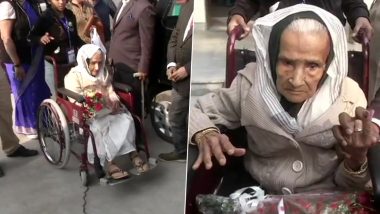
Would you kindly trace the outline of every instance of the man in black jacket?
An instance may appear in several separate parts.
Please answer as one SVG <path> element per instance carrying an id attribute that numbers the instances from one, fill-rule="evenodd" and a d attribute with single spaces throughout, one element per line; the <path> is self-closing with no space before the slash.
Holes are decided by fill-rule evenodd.
<path id="1" fill-rule="evenodd" d="M 184 4 L 179 18 L 175 28 L 172 33 L 168 45 L 167 58 L 168 62 L 167 69 L 167 78 L 173 82 L 172 97 L 171 104 L 169 111 L 169 120 L 173 134 L 172 139 L 175 149 L 173 152 L 165 153 L 159 155 L 160 160 L 169 161 L 186 161 L 187 153 L 187 119 L 189 107 L 189 95 L 190 85 L 191 63 L 192 39 L 192 30 L 193 4 L 193 0 L 177 0 L 177 3 Z"/>
<path id="2" fill-rule="evenodd" d="M 246 24 L 252 17 L 260 11 L 260 15 L 264 15 L 269 12 L 269 7 L 279 1 L 278 9 L 279 9 L 301 3 L 311 4 L 325 9 L 339 18 L 344 26 L 346 22 L 346 17 L 348 22 L 353 30 L 353 37 L 356 37 L 360 29 L 363 29 L 369 39 L 372 37 L 373 31 L 372 27 L 369 21 L 369 12 L 365 3 L 361 0 L 280 0 L 282 1 L 274 0 L 237 0 L 229 13 L 228 24 L 228 33 L 230 33 L 233 28 L 240 25 L 244 30 L 244 32 L 240 39 L 246 37 L 250 31 L 250 27 Z"/>

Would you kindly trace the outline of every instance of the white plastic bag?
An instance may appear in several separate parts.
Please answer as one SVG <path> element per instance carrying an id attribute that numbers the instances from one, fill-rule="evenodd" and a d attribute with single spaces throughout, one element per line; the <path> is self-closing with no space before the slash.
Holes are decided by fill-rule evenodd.
<path id="1" fill-rule="evenodd" d="M 106 49 L 104 45 L 101 40 L 96 28 L 94 27 L 93 27 L 90 33 L 91 41 L 92 44 L 99 46 L 103 53 L 104 52 L 106 55 Z"/>

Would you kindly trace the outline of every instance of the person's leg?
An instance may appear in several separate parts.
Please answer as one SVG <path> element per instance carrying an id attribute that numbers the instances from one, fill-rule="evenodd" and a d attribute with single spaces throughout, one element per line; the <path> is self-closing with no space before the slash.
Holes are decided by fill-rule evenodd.
<path id="1" fill-rule="evenodd" d="M 4 173 L 1 167 L 0 168 L 0 177 L 3 177 L 4 175 Z"/>
<path id="2" fill-rule="evenodd" d="M 6 154 L 10 154 L 17 150 L 20 145 L 19 144 L 19 140 L 14 133 L 12 127 L 12 107 L 10 95 L 10 90 L 8 81 L 4 71 L 2 67 L 0 67 L 0 95 L 1 99 L 0 106 L 0 136 L 2 145 L 2 149 Z"/>
<path id="3" fill-rule="evenodd" d="M 1 99 L 0 106 L 0 137 L 2 145 L 2 149 L 8 157 L 17 157 L 21 156 L 25 157 L 37 155 L 39 153 L 36 151 L 27 149 L 19 144 L 19 140 L 14 133 L 12 127 L 12 106 L 10 96 L 10 92 L 8 80 L 2 67 L 0 65 L 0 95 Z"/>
<path id="4" fill-rule="evenodd" d="M 173 152 L 162 154 L 159 155 L 159 158 L 163 160 L 170 161 L 174 160 L 179 161 L 186 161 L 187 149 L 187 120 L 189 105 L 189 97 L 181 96 L 176 90 L 172 89 L 172 102 L 169 111 L 169 121 L 171 126 L 172 134 L 172 138 L 175 149 Z"/>
<path id="5" fill-rule="evenodd" d="M 54 68 L 53 64 L 49 63 L 48 61 L 44 60 L 45 78 L 46 84 L 47 84 L 52 95 L 51 94 L 51 98 L 55 100 L 56 98 L 55 80 L 54 77 Z"/>

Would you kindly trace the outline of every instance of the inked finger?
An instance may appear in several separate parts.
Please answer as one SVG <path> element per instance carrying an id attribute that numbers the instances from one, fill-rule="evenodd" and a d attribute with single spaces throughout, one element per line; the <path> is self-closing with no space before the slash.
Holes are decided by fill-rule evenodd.
<path id="1" fill-rule="evenodd" d="M 358 107 L 356 107 L 355 112 L 355 118 L 357 119 L 361 119 L 361 120 L 365 119 L 366 115 L 366 114 L 368 111 L 364 108 L 360 106 Z"/>
<path id="2" fill-rule="evenodd" d="M 362 120 L 358 119 L 354 120 L 354 133 L 352 135 L 352 143 L 351 145 L 355 147 L 359 148 L 363 147 L 364 143 L 363 139 L 363 127 Z"/>
<path id="3" fill-rule="evenodd" d="M 353 134 L 354 130 L 354 124 L 353 120 L 347 113 L 343 112 L 344 113 L 339 114 L 339 122 L 342 127 L 342 128 L 344 131 L 344 135 L 349 135 Z"/>

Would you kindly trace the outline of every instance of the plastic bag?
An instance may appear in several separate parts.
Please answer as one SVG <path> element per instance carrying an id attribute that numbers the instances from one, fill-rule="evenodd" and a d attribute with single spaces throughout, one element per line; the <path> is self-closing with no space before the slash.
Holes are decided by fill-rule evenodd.
<path id="1" fill-rule="evenodd" d="M 99 46 L 103 53 L 104 52 L 106 55 L 106 49 L 103 43 L 102 42 L 100 37 L 98 33 L 96 28 L 94 26 L 91 30 L 90 35 L 91 39 L 91 43 L 95 45 Z"/>
<path id="2" fill-rule="evenodd" d="M 267 195 L 258 201 L 257 206 L 250 211 L 244 210 L 243 205 L 240 203 L 238 198 L 233 199 L 228 197 L 224 197 L 215 195 L 198 195 L 196 199 L 199 212 L 205 214 L 215 214 L 219 213 L 224 214 L 226 213 L 237 214 L 245 213 L 250 214 L 282 214 L 289 213 L 294 214 L 309 213 L 318 214 L 322 213 L 337 214 L 372 214 L 376 213 L 373 207 L 373 202 L 369 193 L 365 192 L 359 193 L 353 192 L 326 192 L 324 193 L 305 193 L 289 195 Z"/>

